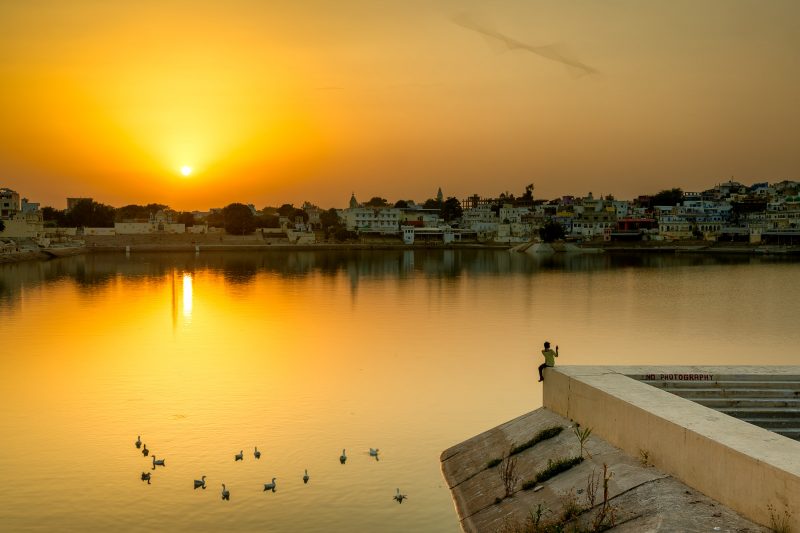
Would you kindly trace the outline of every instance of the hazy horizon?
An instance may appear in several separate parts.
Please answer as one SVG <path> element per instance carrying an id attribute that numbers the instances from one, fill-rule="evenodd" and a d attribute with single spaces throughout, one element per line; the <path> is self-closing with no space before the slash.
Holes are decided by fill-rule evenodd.
<path id="1" fill-rule="evenodd" d="M 374 196 L 423 202 L 441 188 L 445 196 L 521 194 L 530 182 L 539 198 L 592 193 L 628 198 L 673 187 L 699 191 L 731 178 L 745 183 L 798 179 L 800 37 L 794 29 L 800 4 L 786 0 L 764 3 L 720 0 L 641 3 L 625 0 L 558 2 L 415 1 L 386 5 L 356 0 L 336 3 L 233 0 L 222 5 L 210 1 L 122 2 L 34 0 L 0 5 L 0 187 L 10 187 L 35 202 L 62 208 L 67 196 L 89 196 L 113 206 L 157 201 L 178 209 L 206 209 L 240 201 L 261 206 L 310 201 L 322 206 L 344 207 L 353 191 L 362 202 Z M 193 167 L 190 177 L 180 175 L 182 166 Z"/>

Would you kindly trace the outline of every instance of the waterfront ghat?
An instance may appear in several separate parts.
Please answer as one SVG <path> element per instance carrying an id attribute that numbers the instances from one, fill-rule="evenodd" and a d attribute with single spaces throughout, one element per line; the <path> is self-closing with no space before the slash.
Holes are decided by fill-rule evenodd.
<path id="1" fill-rule="evenodd" d="M 718 528 L 735 531 L 760 531 L 753 522 L 774 528 L 782 524 L 797 529 L 800 512 L 800 443 L 793 438 L 800 421 L 796 404 L 800 386 L 800 367 L 630 367 L 566 366 L 546 370 L 543 407 L 447 449 L 441 456 L 442 470 L 452 493 L 463 531 L 470 532 L 495 531 L 504 526 L 511 531 L 533 530 L 534 516 L 546 523 L 629 531 L 706 531 Z M 506 484 L 508 459 L 497 461 L 505 457 L 514 458 L 519 482 L 510 491 Z M 577 458 L 574 467 L 569 466 L 548 478 L 541 473 L 569 458 Z M 599 474 L 605 492 L 601 498 L 592 487 Z"/>

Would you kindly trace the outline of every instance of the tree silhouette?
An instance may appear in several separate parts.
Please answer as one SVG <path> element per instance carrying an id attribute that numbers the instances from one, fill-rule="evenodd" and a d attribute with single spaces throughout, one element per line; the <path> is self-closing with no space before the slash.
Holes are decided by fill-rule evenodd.
<path id="1" fill-rule="evenodd" d="M 249 207 L 240 203 L 234 203 L 225 207 L 222 212 L 224 219 L 224 227 L 227 232 L 234 235 L 243 235 L 252 233 L 256 228 L 256 222 L 255 217 Z"/>
<path id="2" fill-rule="evenodd" d="M 564 238 L 565 234 L 564 227 L 559 222 L 551 220 L 546 223 L 539 231 L 541 240 L 547 243 L 551 243 L 557 240 Z"/>

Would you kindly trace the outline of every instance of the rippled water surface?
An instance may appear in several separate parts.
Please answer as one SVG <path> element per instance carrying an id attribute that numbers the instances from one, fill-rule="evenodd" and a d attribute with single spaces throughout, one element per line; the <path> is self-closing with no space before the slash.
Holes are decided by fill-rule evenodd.
<path id="1" fill-rule="evenodd" d="M 460 531 L 449 493 L 440 474 L 438 456 L 445 448 L 541 405 L 541 388 L 534 377 L 544 339 L 560 344 L 562 364 L 796 364 L 800 334 L 795 321 L 800 304 L 800 264 L 769 259 L 689 257 L 536 257 L 492 251 L 399 252 L 97 255 L 0 266 L 0 371 L 4 401 L 0 405 L 0 529 L 11 531 L 165 530 L 380 531 Z M 133 446 L 137 436 L 167 465 L 158 469 Z M 207 475 L 208 490 L 192 490 L 192 480 Z M 410 497 L 400 506 L 391 499 L 398 487 Z M 230 489 L 231 501 L 220 501 L 221 482 Z M 277 477 L 277 491 L 263 492 L 263 484 Z M 140 480 L 141 472 L 153 472 L 150 486 Z M 368 454 L 369 447 L 381 449 L 378 462 Z M 338 463 L 342 448 L 347 449 L 347 464 Z M 305 468 L 312 479 L 306 486 L 301 479 Z M 254 445 L 263 452 L 260 461 L 253 457 Z M 245 460 L 233 462 L 241 449 Z"/>

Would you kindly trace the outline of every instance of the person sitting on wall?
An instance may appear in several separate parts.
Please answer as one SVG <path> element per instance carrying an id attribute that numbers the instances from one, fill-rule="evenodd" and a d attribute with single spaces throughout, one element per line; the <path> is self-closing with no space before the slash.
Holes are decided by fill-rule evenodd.
<path id="1" fill-rule="evenodd" d="M 555 358 L 558 357 L 558 344 L 555 348 L 555 351 L 550 348 L 550 343 L 545 340 L 543 348 L 542 353 L 546 361 L 538 367 L 539 375 L 540 376 L 538 381 L 541 382 L 544 380 L 542 372 L 545 367 L 555 367 Z"/>

